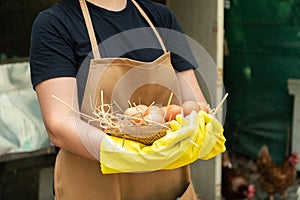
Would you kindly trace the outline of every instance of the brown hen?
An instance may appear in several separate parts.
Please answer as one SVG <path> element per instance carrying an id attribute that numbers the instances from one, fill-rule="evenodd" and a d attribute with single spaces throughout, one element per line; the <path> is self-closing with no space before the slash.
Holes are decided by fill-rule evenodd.
<path id="1" fill-rule="evenodd" d="M 287 195 L 286 190 L 294 183 L 297 178 L 297 171 L 295 167 L 299 160 L 297 152 L 295 152 L 287 156 L 282 163 L 278 165 L 273 162 L 269 152 L 268 146 L 264 145 L 261 149 L 259 153 L 259 157 L 257 161 L 258 168 L 258 172 L 260 173 L 259 183 L 262 189 L 268 193 L 270 200 L 274 199 L 273 196 L 276 192 L 277 193 L 281 194 L 283 198 Z"/>
<path id="2" fill-rule="evenodd" d="M 255 187 L 253 184 L 249 184 L 248 178 L 244 175 L 238 169 L 234 168 L 231 162 L 231 160 L 228 154 L 228 152 L 224 152 L 222 156 L 222 196 L 227 200 L 237 200 L 246 199 L 248 200 L 255 196 Z"/>

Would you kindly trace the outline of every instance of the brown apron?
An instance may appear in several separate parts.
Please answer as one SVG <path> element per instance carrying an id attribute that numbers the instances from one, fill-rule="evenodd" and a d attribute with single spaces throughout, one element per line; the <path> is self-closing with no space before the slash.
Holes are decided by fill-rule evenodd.
<path id="1" fill-rule="evenodd" d="M 91 107 L 93 108 L 101 103 L 99 96 L 103 90 L 103 103 L 110 103 L 117 100 L 117 105 L 123 109 L 128 105 L 128 101 L 150 105 L 153 101 L 160 104 L 167 105 L 171 92 L 175 94 L 172 103 L 181 103 L 180 88 L 174 71 L 170 61 L 170 53 L 166 51 L 165 47 L 160 36 L 150 20 L 135 0 L 131 0 L 152 28 L 163 49 L 164 53 L 161 57 L 152 62 L 147 63 L 125 58 L 101 58 L 87 6 L 85 0 L 79 0 L 88 31 L 92 47 L 94 58 L 91 62 L 87 82 L 80 111 L 88 115 L 93 115 Z M 62 149 L 61 149 L 57 156 L 54 174 L 54 185 L 56 198 L 59 200 L 114 200 L 174 200 L 178 197 L 183 200 L 196 200 L 196 196 L 191 181 L 189 165 L 184 167 L 172 170 L 164 170 L 145 173 L 125 173 L 105 175 L 101 173 L 100 167 L 99 163 L 84 158 Z M 126 80 L 126 74 L 143 75 L 146 71 L 147 75 L 143 77 L 142 81 L 135 86 L 124 93 L 122 86 L 130 84 L 131 79 L 131 75 Z M 154 80 L 158 73 L 164 75 L 165 79 L 160 85 L 161 80 Z"/>

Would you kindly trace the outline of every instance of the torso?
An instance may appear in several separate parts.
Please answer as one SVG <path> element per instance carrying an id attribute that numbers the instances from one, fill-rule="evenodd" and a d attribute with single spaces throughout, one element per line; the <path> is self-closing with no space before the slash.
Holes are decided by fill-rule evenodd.
<path id="1" fill-rule="evenodd" d="M 40 13 L 33 26 L 34 39 L 31 43 L 31 48 L 35 50 L 31 55 L 32 82 L 34 86 L 41 81 L 59 76 L 76 76 L 80 67 L 91 51 L 91 46 L 89 38 L 78 0 L 60 0 L 56 5 Z M 123 57 L 146 62 L 150 62 L 161 56 L 163 52 L 157 39 L 149 25 L 141 15 L 130 0 L 126 0 L 126 6 L 122 9 L 118 11 L 111 11 L 91 3 L 87 2 L 88 7 L 94 28 L 96 37 L 98 44 L 107 44 L 105 45 L 100 45 L 101 58 L 110 57 Z M 166 6 L 153 3 L 149 0 L 135 0 L 139 2 L 155 26 L 166 28 L 181 32 L 182 31 L 174 16 Z M 172 54 L 172 62 L 173 66 L 176 70 L 192 68 L 191 64 Z M 182 50 L 187 41 L 178 41 L 179 46 Z M 163 37 L 165 44 L 168 50 L 168 38 Z M 96 0 L 91 0 L 94 4 Z M 169 43 L 174 46 L 174 42 Z"/>

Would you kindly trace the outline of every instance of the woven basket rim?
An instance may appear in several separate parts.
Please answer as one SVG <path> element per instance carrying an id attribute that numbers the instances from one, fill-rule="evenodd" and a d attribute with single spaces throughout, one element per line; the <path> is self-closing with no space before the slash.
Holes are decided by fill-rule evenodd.
<path id="1" fill-rule="evenodd" d="M 105 133 L 110 135 L 125 139 L 136 141 L 144 144 L 149 145 L 153 144 L 156 140 L 166 135 L 168 128 L 167 128 L 163 126 L 155 125 L 156 126 L 150 125 L 141 125 L 137 126 L 131 126 L 134 128 L 141 131 L 141 132 L 134 133 L 124 132 L 120 130 L 121 129 L 115 127 L 113 128 L 109 128 L 105 129 Z"/>

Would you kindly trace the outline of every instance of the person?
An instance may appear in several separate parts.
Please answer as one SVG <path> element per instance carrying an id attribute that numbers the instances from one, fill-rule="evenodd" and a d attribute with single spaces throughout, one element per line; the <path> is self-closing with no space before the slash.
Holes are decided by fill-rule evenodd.
<path id="1" fill-rule="evenodd" d="M 78 110 L 79 105 L 74 104 L 74 91 L 76 96 L 81 94 L 76 94 L 77 82 L 76 77 L 80 69 L 92 50 L 89 36 L 78 0 L 61 0 L 49 9 L 40 12 L 33 24 L 32 31 L 30 53 L 30 63 L 32 84 L 38 98 L 45 127 L 51 141 L 54 145 L 75 155 L 89 160 L 94 163 L 99 163 L 99 152 L 96 148 L 100 146 L 105 134 L 82 120 L 71 111 L 66 105 L 74 105 Z M 99 44 L 109 38 L 122 32 L 143 27 L 149 27 L 149 25 L 141 15 L 131 0 L 86 0 L 97 41 Z M 180 32 L 183 32 L 176 18 L 172 12 L 167 6 L 146 0 L 139 0 L 137 1 L 149 17 L 155 26 L 169 29 Z M 194 90 L 196 95 L 197 100 L 208 104 L 199 86 L 194 72 L 195 66 L 174 53 L 171 57 L 173 67 Z M 161 49 L 144 48 L 128 52 L 120 56 L 141 61 L 153 61 L 163 53 Z M 89 137 L 93 138 L 94 147 L 88 147 L 84 144 L 82 136 L 87 128 L 89 129 Z M 173 187 L 170 178 L 169 187 L 178 190 L 177 197 L 182 194 L 181 185 L 179 188 L 177 181 Z M 135 176 L 144 176 L 147 181 L 152 179 L 145 173 L 139 173 L 138 175 L 132 174 L 130 180 Z M 100 46 L 101 57 L 106 58 L 112 56 L 105 54 L 105 47 Z M 56 100 L 53 96 L 59 97 L 61 101 Z M 79 179 L 71 184 L 80 183 Z M 205 105 L 201 108 L 208 111 Z M 162 192 L 168 193 L 168 188 Z M 93 150 L 98 154 L 92 154 Z M 124 196 L 119 199 L 127 199 Z M 76 194 L 75 188 L 72 192 Z M 87 140 L 90 138 L 83 136 Z M 167 172 L 157 172 L 161 174 Z M 56 175 L 55 179 L 60 179 Z M 162 197 L 165 195 L 158 193 Z M 179 175 L 176 179 L 180 179 Z"/>

